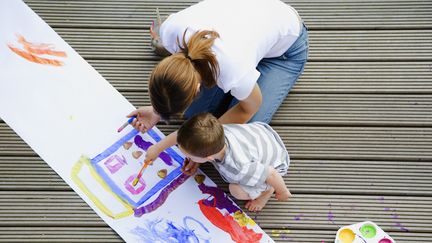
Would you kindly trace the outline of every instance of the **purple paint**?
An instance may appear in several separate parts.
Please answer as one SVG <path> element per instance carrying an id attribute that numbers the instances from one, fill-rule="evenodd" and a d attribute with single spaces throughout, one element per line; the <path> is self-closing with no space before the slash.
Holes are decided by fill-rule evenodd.
<path id="1" fill-rule="evenodd" d="M 396 222 L 395 224 L 401 231 L 405 232 L 409 232 L 409 230 L 403 226 L 400 222 Z"/>
<path id="2" fill-rule="evenodd" d="M 380 196 L 379 199 L 379 201 L 383 202 L 384 200 L 384 196 Z"/>
<path id="3" fill-rule="evenodd" d="M 131 194 L 136 195 L 140 193 L 144 190 L 146 186 L 145 183 L 141 177 L 139 180 L 137 186 L 134 187 L 132 184 L 133 181 L 136 177 L 136 175 L 132 175 L 125 181 L 124 185 L 125 187 Z"/>
<path id="4" fill-rule="evenodd" d="M 254 217 L 254 221 L 257 221 L 258 217 L 259 211 L 257 211 Z"/>
<path id="5" fill-rule="evenodd" d="M 334 216 L 330 210 L 328 213 L 328 217 L 327 215 L 328 219 L 328 221 L 332 222 L 334 225 Z"/>
<path id="6" fill-rule="evenodd" d="M 301 220 L 301 219 L 304 215 L 305 214 L 301 214 L 297 215 L 293 218 L 297 221 Z"/>
<path id="7" fill-rule="evenodd" d="M 164 188 L 161 191 L 158 197 L 152 202 L 144 206 L 134 209 L 134 213 L 135 217 L 140 217 L 145 214 L 148 213 L 152 212 L 158 208 L 164 203 L 171 192 L 175 190 L 175 189 L 186 181 L 186 180 L 190 177 L 182 173 L 180 176 L 175 179 L 169 184 Z"/>
<path id="8" fill-rule="evenodd" d="M 217 187 L 212 187 L 208 186 L 203 183 L 202 183 L 198 186 L 199 188 L 203 194 L 209 194 L 213 196 L 213 200 L 208 198 L 203 201 L 203 204 L 207 206 L 214 207 L 215 207 L 221 210 L 225 208 L 230 214 L 240 210 L 242 213 L 242 210 L 237 206 L 229 198 L 222 190 Z"/>
<path id="9" fill-rule="evenodd" d="M 121 157 L 117 155 L 113 155 L 107 159 L 104 163 L 104 164 L 111 174 L 114 174 L 124 166 L 127 162 L 124 156 L 122 154 Z"/>
<path id="10" fill-rule="evenodd" d="M 139 135 L 136 135 L 134 138 L 134 142 L 137 146 L 145 151 L 147 151 L 149 147 L 153 145 L 153 143 L 146 141 Z"/>
<path id="11" fill-rule="evenodd" d="M 330 207 L 328 213 L 327 218 L 328 216 L 328 221 L 329 221 L 333 224 L 335 224 L 334 220 L 334 216 L 331 210 L 331 203 L 329 203 L 328 206 Z"/>
<path id="12" fill-rule="evenodd" d="M 138 135 L 134 137 L 134 142 L 137 146 L 145 151 L 147 151 L 149 147 L 153 145 L 153 143 L 146 141 L 139 135 Z M 172 166 L 173 164 L 171 156 L 167 153 L 166 152 L 162 152 L 159 156 L 162 160 L 166 164 L 169 166 Z"/>

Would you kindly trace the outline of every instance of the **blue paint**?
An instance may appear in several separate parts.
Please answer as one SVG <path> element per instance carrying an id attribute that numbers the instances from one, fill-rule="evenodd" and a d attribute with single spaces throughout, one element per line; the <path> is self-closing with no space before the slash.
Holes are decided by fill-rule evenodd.
<path id="1" fill-rule="evenodd" d="M 157 219 L 149 220 L 145 222 L 144 227 L 137 227 L 130 232 L 134 234 L 139 237 L 140 242 L 157 242 L 178 243 L 182 243 L 191 242 L 198 243 L 202 242 L 209 243 L 209 238 L 203 238 L 203 236 L 196 234 L 195 230 L 189 228 L 187 221 L 190 220 L 194 221 L 208 233 L 209 231 L 202 223 L 195 219 L 189 216 L 188 216 L 183 219 L 184 226 L 178 226 L 173 222 L 166 219 Z"/>
<path id="2" fill-rule="evenodd" d="M 169 182 L 173 181 L 176 178 L 182 174 L 180 166 L 179 168 L 177 168 L 168 174 L 164 179 L 160 181 L 155 185 L 138 201 L 137 206 L 138 206 L 144 203 L 145 202 L 151 197 L 166 186 L 168 183 Z"/>
<path id="3" fill-rule="evenodd" d="M 147 151 L 149 147 L 153 145 L 151 142 L 146 141 L 139 135 L 138 135 L 134 137 L 134 142 L 137 146 L 145 151 Z M 173 165 L 172 160 L 172 159 L 168 153 L 164 151 L 160 153 L 159 157 L 166 165 L 171 166 Z"/>
<path id="4" fill-rule="evenodd" d="M 112 145 L 100 154 L 95 157 L 92 160 L 91 158 L 91 162 L 93 165 L 97 163 L 106 158 L 118 150 L 118 148 L 131 139 L 140 131 L 133 129 L 132 131 L 127 134 L 118 141 Z"/>
<path id="5" fill-rule="evenodd" d="M 175 160 L 180 164 L 178 165 L 183 165 L 184 157 L 183 157 L 176 152 L 170 147 L 171 148 L 166 149 L 165 151 Z M 162 139 L 161 138 L 153 129 L 146 132 L 157 142 L 158 142 Z"/>
<path id="6" fill-rule="evenodd" d="M 134 129 L 120 139 L 100 154 L 91 159 L 91 163 L 97 172 L 107 184 L 113 192 L 128 202 L 131 206 L 136 207 L 140 206 L 142 204 L 180 175 L 182 174 L 180 168 L 184 161 L 184 157 L 171 148 L 165 149 L 166 153 L 178 163 L 179 167 L 169 173 L 165 178 L 161 180 L 155 185 L 147 192 L 137 201 L 135 201 L 131 198 L 118 186 L 115 183 L 110 177 L 104 170 L 102 166 L 99 162 L 110 156 L 118 150 L 122 145 L 136 136 L 139 132 L 138 130 Z M 161 139 L 158 133 L 152 129 L 146 132 L 151 137 L 158 143 Z"/>

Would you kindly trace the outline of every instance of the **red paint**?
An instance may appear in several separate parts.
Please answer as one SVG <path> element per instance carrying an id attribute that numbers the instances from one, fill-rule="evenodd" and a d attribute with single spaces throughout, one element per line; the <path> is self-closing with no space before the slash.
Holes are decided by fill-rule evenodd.
<path id="1" fill-rule="evenodd" d="M 217 208 L 205 205 L 204 203 L 204 199 L 198 201 L 198 203 L 201 211 L 208 220 L 217 227 L 230 234 L 232 240 L 239 243 L 252 243 L 259 242 L 262 237 L 262 233 L 256 233 L 251 229 L 249 229 L 245 226 L 240 226 L 234 219 L 231 215 L 227 213 L 228 214 L 223 215 Z"/>

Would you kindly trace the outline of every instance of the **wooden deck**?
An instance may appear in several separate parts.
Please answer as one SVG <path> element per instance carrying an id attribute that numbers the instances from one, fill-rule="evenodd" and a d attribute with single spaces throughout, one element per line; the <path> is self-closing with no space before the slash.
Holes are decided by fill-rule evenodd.
<path id="1" fill-rule="evenodd" d="M 292 158 L 289 174 L 285 178 L 294 195 L 291 201 L 282 203 L 274 200 L 255 218 L 261 227 L 278 242 L 333 242 L 338 227 L 370 219 L 378 224 L 398 242 L 432 243 L 432 0 L 288 0 L 299 12 L 309 27 L 310 55 L 306 70 L 272 121 L 272 126 L 281 134 Z M 150 50 L 148 29 L 156 7 L 165 15 L 185 8 L 196 1 L 150 0 L 100 0 L 78 1 L 24 0 L 30 6 L 115 87 L 136 106 L 148 104 L 147 83 L 150 71 L 159 60 Z M 0 242 L 122 242 L 121 238 L 106 225 L 62 180 L 58 175 L 29 148 L 4 122 L 0 120 Z M 213 168 L 206 166 L 205 170 L 220 186 L 226 187 Z M 176 124 L 159 127 L 166 133 L 178 128 Z"/>

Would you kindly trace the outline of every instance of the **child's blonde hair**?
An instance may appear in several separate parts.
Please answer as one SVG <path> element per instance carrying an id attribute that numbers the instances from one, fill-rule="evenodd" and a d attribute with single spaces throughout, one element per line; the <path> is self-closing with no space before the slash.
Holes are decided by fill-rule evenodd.
<path id="1" fill-rule="evenodd" d="M 152 105 L 156 112 L 166 119 L 174 114 L 183 113 L 192 102 L 198 93 L 198 84 L 202 83 L 206 87 L 210 88 L 216 84 L 219 73 L 219 66 L 215 55 L 211 49 L 215 39 L 219 37 L 218 33 L 213 31 L 199 31 L 193 34 L 187 43 L 185 39 L 187 30 L 183 33 L 182 44 L 179 43 L 180 52 L 165 58 L 156 66 L 151 75 L 149 85 L 149 92 Z"/>
<path id="2" fill-rule="evenodd" d="M 199 157 L 204 158 L 208 156 L 213 155 L 219 152 L 224 148 L 225 144 L 225 139 L 223 127 L 221 123 L 214 116 L 209 113 L 201 113 L 194 116 L 188 120 L 182 125 L 178 131 L 177 138 L 177 142 L 180 147 L 192 155 Z"/>

